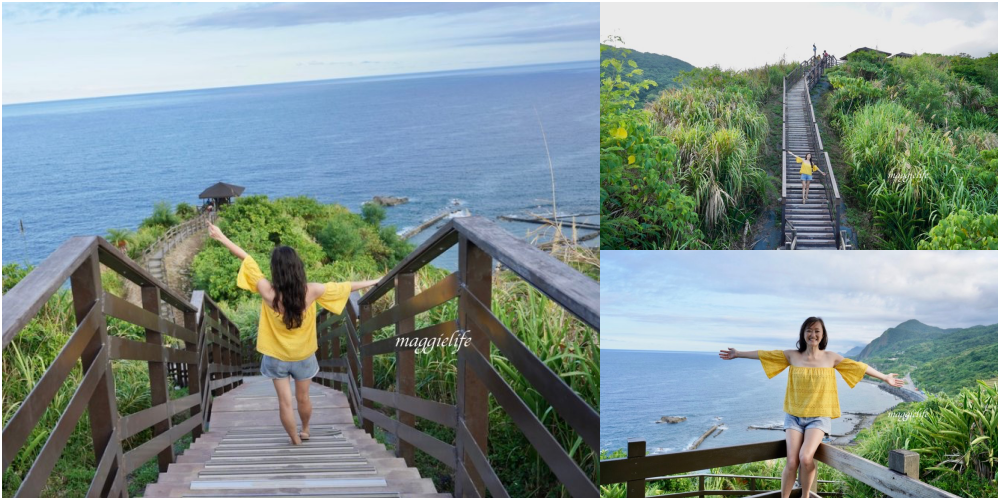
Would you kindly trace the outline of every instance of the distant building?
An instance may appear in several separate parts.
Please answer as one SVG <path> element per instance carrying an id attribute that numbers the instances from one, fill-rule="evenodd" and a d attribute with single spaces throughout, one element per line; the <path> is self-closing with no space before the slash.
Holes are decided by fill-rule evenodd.
<path id="1" fill-rule="evenodd" d="M 223 204 L 231 203 L 231 198 L 239 197 L 246 188 L 242 186 L 238 186 L 222 182 L 218 182 L 205 190 L 199 195 L 199 199 L 205 200 L 203 209 L 210 205 L 216 209 Z"/>
<path id="2" fill-rule="evenodd" d="M 891 58 L 909 58 L 913 57 L 913 54 L 905 53 L 906 52 L 901 52 L 888 57 Z"/>
<path id="3" fill-rule="evenodd" d="M 851 55 L 864 51 L 869 51 L 881 54 L 886 57 L 890 57 L 891 53 L 879 50 L 866 47 L 861 47 L 841 57 L 840 60 L 848 60 Z"/>

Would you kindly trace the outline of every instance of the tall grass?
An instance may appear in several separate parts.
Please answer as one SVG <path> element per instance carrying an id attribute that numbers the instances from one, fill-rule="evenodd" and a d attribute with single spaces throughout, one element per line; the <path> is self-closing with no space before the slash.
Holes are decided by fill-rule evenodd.
<path id="1" fill-rule="evenodd" d="M 887 60 L 873 54 L 859 54 L 846 64 L 830 70 L 827 75 L 834 89 L 828 103 L 828 117 L 838 132 L 849 169 L 841 188 L 850 195 L 852 203 L 871 214 L 881 237 L 892 250 L 926 248 L 987 249 L 996 244 L 996 230 L 981 237 L 955 238 L 955 231 L 932 230 L 951 215 L 963 211 L 971 214 L 968 225 L 958 229 L 958 235 L 970 234 L 970 228 L 982 226 L 997 214 L 997 109 L 994 91 L 964 79 L 950 68 L 956 58 L 933 55 Z M 945 237 L 950 238 L 947 246 L 934 240 Z"/>

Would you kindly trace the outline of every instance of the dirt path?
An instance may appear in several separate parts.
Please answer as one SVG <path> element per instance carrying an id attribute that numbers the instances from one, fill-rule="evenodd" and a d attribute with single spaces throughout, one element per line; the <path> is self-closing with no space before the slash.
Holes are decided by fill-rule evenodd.
<path id="1" fill-rule="evenodd" d="M 169 251 L 163 260 L 163 266 L 166 277 L 167 286 L 180 293 L 182 297 L 189 299 L 192 292 L 192 286 L 190 276 L 190 267 L 194 257 L 201 249 L 207 234 L 203 232 L 199 232 L 189 237 Z M 139 287 L 126 280 L 125 287 L 125 299 L 136 305 L 141 305 L 140 291 Z M 177 315 L 175 321 L 183 325 L 183 317 L 179 311 L 175 311 Z"/>

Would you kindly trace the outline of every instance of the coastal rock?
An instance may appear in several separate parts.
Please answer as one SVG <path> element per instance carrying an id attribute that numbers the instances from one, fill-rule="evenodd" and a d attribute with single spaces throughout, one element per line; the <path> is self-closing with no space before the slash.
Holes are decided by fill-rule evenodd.
<path id="1" fill-rule="evenodd" d="M 372 202 L 382 206 L 394 206 L 409 202 L 407 197 L 381 196 L 373 196 Z"/>
<path id="2" fill-rule="evenodd" d="M 655 423 L 678 423 L 686 420 L 686 417 L 666 416 L 662 416 L 660 420 Z"/>

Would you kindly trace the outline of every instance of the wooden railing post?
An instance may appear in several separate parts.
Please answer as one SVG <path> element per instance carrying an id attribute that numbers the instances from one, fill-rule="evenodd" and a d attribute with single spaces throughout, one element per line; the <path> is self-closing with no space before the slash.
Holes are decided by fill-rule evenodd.
<path id="1" fill-rule="evenodd" d="M 408 396 L 415 396 L 415 354 L 413 350 L 398 350 L 396 354 L 396 390 L 397 394 Z M 415 275 L 410 273 L 396 275 L 395 282 L 395 300 L 398 305 L 415 296 Z M 412 445 L 397 436 L 396 456 L 403 458 L 408 466 L 414 467 L 414 449 Z M 396 337 L 411 332 L 415 330 L 415 317 L 411 316 L 396 323 Z M 415 415 L 397 409 L 396 415 L 398 422 L 415 428 Z"/>
<path id="2" fill-rule="evenodd" d="M 367 356 L 361 353 L 362 375 L 362 388 L 374 388 L 374 382 L 373 361 L 372 356 Z M 359 325 L 364 323 L 372 317 L 371 304 L 361 304 L 359 314 Z M 360 417 L 365 432 L 374 436 L 374 422 Z M 369 345 L 372 341 L 372 331 L 362 335 L 359 346 Z M 363 408 L 374 409 L 373 403 L 369 400 L 363 400 Z"/>
<path id="3" fill-rule="evenodd" d="M 699 497 L 701 498 L 705 498 L 705 493 L 704 495 L 705 487 L 705 476 L 703 475 L 699 475 L 699 490 L 700 494 Z M 643 495 L 641 496 L 644 496 L 644 492 Z"/>
<path id="4" fill-rule="evenodd" d="M 907 476 L 914 479 L 919 479 L 919 454 L 910 450 L 900 449 L 890 451 L 888 459 L 888 468 L 893 471 Z"/>
<path id="5" fill-rule="evenodd" d="M 124 467 L 121 446 L 116 427 L 119 416 L 117 406 L 115 386 L 110 355 L 107 359 L 108 365 L 88 403 L 88 409 L 95 459 L 95 463 L 100 464 L 106 453 L 113 453 L 117 455 L 115 470 L 108 472 L 106 484 L 96 490 L 103 496 L 119 493 L 110 491 L 111 487 L 117 482 L 124 484 Z M 102 308 L 103 291 L 98 256 L 97 245 L 95 241 L 89 256 L 84 262 L 70 277 L 71 289 L 76 325 L 80 325 L 93 307 L 98 313 Z M 109 345 L 106 318 L 102 313 L 97 323 L 97 330 L 81 353 L 82 373 L 86 373 L 99 358 L 100 350 Z"/>
<path id="6" fill-rule="evenodd" d="M 160 354 L 160 361 L 148 361 L 148 368 L 150 385 L 151 407 L 166 403 L 170 400 L 169 382 L 167 375 L 166 364 L 163 359 L 163 334 L 157 330 L 145 329 L 146 342 L 156 346 Z M 158 314 L 160 307 L 160 289 L 154 285 L 147 285 L 142 287 L 141 295 L 143 308 L 154 314 Z M 174 460 L 173 446 L 168 446 L 158 454 L 158 463 L 160 472 L 166 472 L 168 467 Z M 153 425 L 152 431 L 154 438 L 169 431 L 172 421 L 167 411 L 167 418 Z"/>
<path id="7" fill-rule="evenodd" d="M 197 343 L 185 342 L 185 351 L 196 353 L 195 362 L 187 365 L 186 374 L 186 378 L 188 390 L 188 394 L 196 394 L 201 392 L 201 382 L 199 374 L 197 359 L 201 357 L 198 351 L 199 347 Z M 193 332 L 198 332 L 196 311 L 184 311 L 184 327 Z M 199 437 L 203 431 L 202 427 L 200 424 L 192 430 L 192 438 L 195 439 Z M 198 414 L 201 410 L 201 405 L 199 404 L 192 407 L 189 411 L 189 416 L 192 417 Z"/>
<path id="8" fill-rule="evenodd" d="M 332 338 L 332 340 L 328 359 L 342 359 L 340 340 L 339 336 Z M 332 385 L 333 389 L 342 391 L 341 382 L 335 380 Z M 333 367 L 332 372 L 335 373 L 341 373 L 346 372 L 339 367 Z M 345 321 L 350 321 L 350 318 L 345 318 Z M 331 327 L 328 331 L 333 329 Z M 345 334 L 349 335 L 349 332 Z"/>
<path id="9" fill-rule="evenodd" d="M 626 496 L 630 498 L 645 498 L 646 479 L 638 479 L 636 480 L 627 481 L 626 486 Z M 639 439 L 629 439 L 627 445 L 627 458 L 644 458 L 646 455 L 646 441 Z M 699 489 L 703 491 L 704 487 L 703 476 L 699 480 Z"/>
<path id="10" fill-rule="evenodd" d="M 212 345 L 211 357 L 209 365 L 210 380 L 216 380 L 220 378 L 222 374 L 217 369 L 212 369 L 211 365 L 215 364 L 217 368 L 222 361 L 222 347 L 220 342 L 213 342 Z M 209 329 L 206 333 L 210 338 L 223 340 L 219 309 L 213 304 L 210 311 L 210 316 L 215 323 L 215 326 Z M 223 388 L 219 387 L 212 391 L 213 398 L 223 394 Z M 209 387 L 215 385 L 210 382 Z"/>
<path id="11" fill-rule="evenodd" d="M 471 338 L 471 345 L 460 347 L 457 366 L 457 403 L 460 426 L 463 422 L 475 442 L 465 442 L 461 439 L 456 439 L 456 450 L 458 462 L 465 464 L 464 473 L 475 468 L 470 459 L 466 458 L 464 451 L 466 447 L 478 447 L 484 456 L 488 456 L 488 430 L 489 394 L 487 388 L 476 375 L 474 370 L 466 365 L 464 351 L 471 348 L 479 352 L 486 360 L 490 360 L 490 342 L 484 331 L 472 321 L 468 312 L 470 295 L 488 307 L 492 304 L 491 298 L 492 286 L 492 257 L 473 243 L 464 235 L 460 235 L 458 245 L 459 276 L 460 288 L 458 311 L 458 321 L 459 329 Z M 459 491 L 459 487 L 466 483 L 472 484 L 479 492 L 475 496 L 483 496 L 484 488 L 481 478 L 473 474 L 469 477 L 456 479 L 456 494 L 460 496 L 473 496 L 473 492 Z M 459 468 L 459 474 L 463 474 L 463 469 Z"/>

